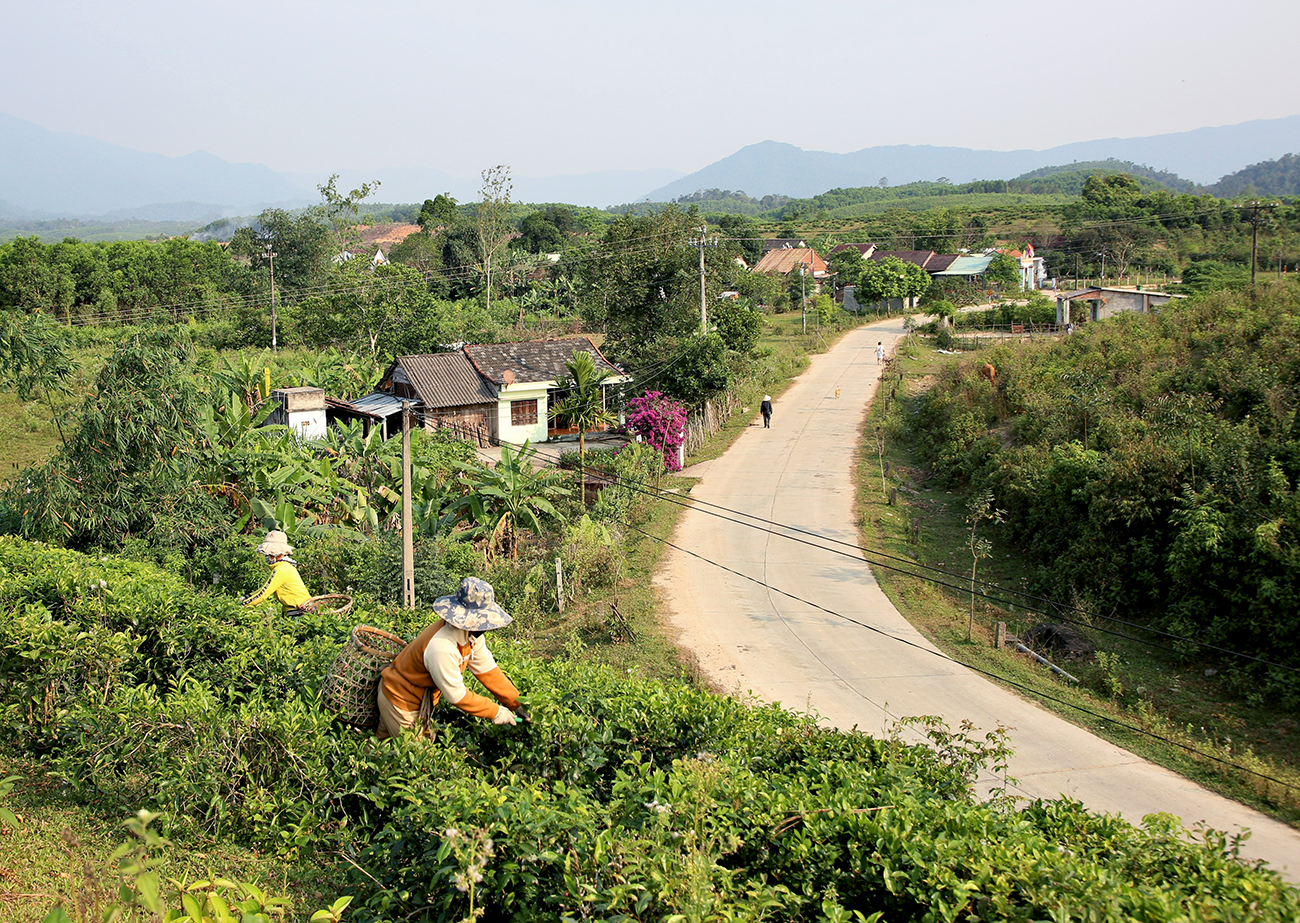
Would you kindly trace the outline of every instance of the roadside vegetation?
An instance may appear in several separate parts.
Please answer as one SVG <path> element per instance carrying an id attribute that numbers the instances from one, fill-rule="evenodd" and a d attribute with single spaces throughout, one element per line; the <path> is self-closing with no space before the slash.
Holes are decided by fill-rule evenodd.
<path id="1" fill-rule="evenodd" d="M 1300 311 L 1294 284 L 1250 294 L 1222 292 L 1168 305 L 1158 314 L 1085 325 L 1072 336 L 988 346 L 958 359 L 938 353 L 929 337 L 912 338 L 900 353 L 890 388 L 898 397 L 874 406 L 860 476 L 865 546 L 900 558 L 878 574 L 900 611 L 956 657 L 1043 694 L 1043 704 L 1144 756 L 1294 824 L 1300 821 L 1300 747 L 1295 720 L 1297 688 L 1290 564 L 1294 386 L 1290 329 Z M 1011 638 L 1026 636 L 1038 624 L 1056 624 L 1078 631 L 1097 653 L 1080 658 L 1030 643 L 1080 681 L 1068 682 L 1013 651 L 993 650 L 995 623 L 1004 622 Z M 895 506 L 882 490 L 873 426 L 886 435 L 884 457 Z M 918 577 L 908 561 L 947 572 Z M 975 613 L 973 639 L 967 640 L 971 606 Z M 968 592 L 975 564 L 978 596 Z M 977 555 L 973 541 L 990 543 Z"/>

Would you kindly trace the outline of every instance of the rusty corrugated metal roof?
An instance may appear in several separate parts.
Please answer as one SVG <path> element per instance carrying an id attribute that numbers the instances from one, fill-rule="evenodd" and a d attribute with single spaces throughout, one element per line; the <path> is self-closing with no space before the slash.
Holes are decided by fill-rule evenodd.
<path id="1" fill-rule="evenodd" d="M 769 251 L 754 268 L 753 272 L 767 272 L 785 274 L 798 271 L 800 264 L 809 267 L 815 275 L 826 273 L 826 264 L 811 248 L 789 248 Z"/>
<path id="2" fill-rule="evenodd" d="M 397 357 L 394 365 L 400 365 L 420 399 L 427 408 L 444 408 L 493 403 L 498 399 L 495 390 L 477 372 L 474 365 L 464 353 L 454 352 Z"/>
<path id="3" fill-rule="evenodd" d="M 622 372 L 601 353 L 587 336 L 507 343 L 465 345 L 463 351 L 481 376 L 498 385 L 505 384 L 505 372 L 511 371 L 517 383 L 534 383 L 546 381 L 558 381 L 569 376 L 565 362 L 571 361 L 575 350 L 590 353 L 598 366 L 613 376 L 621 376 Z"/>

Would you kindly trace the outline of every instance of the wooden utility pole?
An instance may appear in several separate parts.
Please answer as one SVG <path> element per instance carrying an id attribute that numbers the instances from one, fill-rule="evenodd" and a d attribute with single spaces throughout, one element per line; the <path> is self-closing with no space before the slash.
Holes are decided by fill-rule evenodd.
<path id="1" fill-rule="evenodd" d="M 403 401 L 402 406 L 402 549 L 403 571 L 403 605 L 410 610 L 415 607 L 414 573 L 413 560 L 413 523 L 411 493 L 412 488 L 410 442 L 410 401 Z"/>

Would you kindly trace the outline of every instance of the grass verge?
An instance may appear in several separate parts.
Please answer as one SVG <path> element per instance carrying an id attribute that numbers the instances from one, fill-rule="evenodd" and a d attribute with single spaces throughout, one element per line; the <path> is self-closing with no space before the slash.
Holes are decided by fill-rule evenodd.
<path id="1" fill-rule="evenodd" d="M 994 648 L 996 623 L 1003 622 L 1010 637 L 1052 617 L 1025 608 L 972 597 L 968 590 L 972 561 L 969 496 L 929 484 L 908 446 L 905 417 L 911 404 L 930 387 L 935 371 L 951 360 L 915 337 L 899 351 L 896 367 L 903 375 L 889 400 L 890 382 L 884 383 L 868 417 L 857 479 L 863 548 L 900 558 L 896 569 L 872 566 L 883 589 L 902 614 L 950 657 L 1010 681 L 1005 684 L 1068 720 L 1140 756 L 1294 826 L 1300 826 L 1300 724 L 1292 714 L 1231 700 L 1201 662 L 1172 660 L 1165 648 L 1089 630 L 1099 654 L 1094 661 L 1058 664 L 1079 680 L 1071 683 L 1019 653 Z M 997 540 L 996 531 L 986 519 L 976 530 L 976 539 L 990 540 L 989 557 L 978 559 L 977 579 L 1011 590 L 1027 586 L 1033 566 Z M 905 561 L 947 572 L 950 578 L 931 570 L 925 578 L 910 574 Z M 885 436 L 882 452 L 874 434 L 877 425 Z"/>
<path id="2" fill-rule="evenodd" d="M 57 782 L 45 776 L 36 763 L 24 762 L 4 768 L 4 773 L 22 776 L 14 791 L 2 804 L 19 818 L 14 827 L 0 825 L 0 918 L 8 923 L 41 923 L 56 905 L 75 923 L 100 923 L 123 882 L 111 858 L 114 850 L 129 838 L 121 821 L 109 821 L 91 809 L 62 797 Z M 153 855 L 162 881 L 190 882 L 217 877 L 256 884 L 269 893 L 291 898 L 289 919 L 306 919 L 314 911 L 328 906 L 344 888 L 343 869 L 324 856 L 304 854 L 293 850 L 274 853 L 262 852 L 221 841 L 173 845 Z M 134 908 L 118 918 L 125 923 L 158 919 Z"/>

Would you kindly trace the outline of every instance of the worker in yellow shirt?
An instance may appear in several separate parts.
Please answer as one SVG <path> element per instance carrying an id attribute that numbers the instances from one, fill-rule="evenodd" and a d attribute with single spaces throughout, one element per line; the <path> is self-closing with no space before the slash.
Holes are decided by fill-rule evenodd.
<path id="1" fill-rule="evenodd" d="M 242 601 L 244 606 L 258 605 L 275 595 L 282 604 L 284 615 L 301 615 L 303 605 L 312 598 L 296 568 L 296 562 L 291 556 L 293 549 L 283 531 L 271 530 L 257 549 L 266 559 L 272 570 L 271 579 L 256 593 Z"/>

